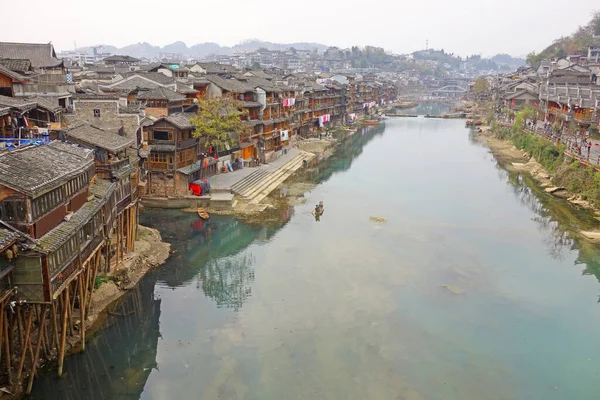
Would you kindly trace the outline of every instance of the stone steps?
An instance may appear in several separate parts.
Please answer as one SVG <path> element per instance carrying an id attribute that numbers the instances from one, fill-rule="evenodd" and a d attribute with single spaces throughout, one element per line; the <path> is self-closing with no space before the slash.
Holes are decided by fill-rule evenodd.
<path id="1" fill-rule="evenodd" d="M 230 191 L 242 197 L 247 197 L 247 192 L 251 190 L 253 187 L 267 176 L 271 174 L 269 171 L 263 169 L 259 169 L 233 185 L 232 186 Z"/>
<path id="2" fill-rule="evenodd" d="M 298 155 L 289 161 L 281 167 L 263 178 L 245 192 L 245 197 L 248 199 L 252 199 L 267 185 L 275 179 L 276 179 L 286 170 L 292 165 L 296 163 L 301 159 L 302 155 Z"/>
<path id="3" fill-rule="evenodd" d="M 252 191 L 248 197 L 250 204 L 258 204 L 272 192 L 303 166 L 304 160 L 311 160 L 315 155 L 311 153 L 301 153 L 282 167 L 273 173 Z"/>

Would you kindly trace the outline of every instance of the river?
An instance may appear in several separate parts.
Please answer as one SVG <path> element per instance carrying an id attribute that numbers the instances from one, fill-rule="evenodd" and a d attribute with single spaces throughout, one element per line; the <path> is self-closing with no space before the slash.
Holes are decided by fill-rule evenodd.
<path id="1" fill-rule="evenodd" d="M 496 399 L 597 399 L 600 386 L 600 273 L 598 248 L 571 240 L 570 230 L 595 224 L 591 216 L 545 195 L 524 178 L 501 169 L 487 149 L 474 140 L 461 119 L 389 118 L 385 127 L 358 130 L 314 175 L 320 185 L 306 195 L 307 203 L 284 211 L 282 225 L 268 228 L 246 225 L 227 217 L 215 216 L 205 225 L 195 215 L 172 211 L 144 211 L 141 222 L 158 228 L 173 245 L 174 253 L 163 267 L 150 273 L 127 298 L 103 329 L 90 340 L 85 352 L 68 358 L 65 363 L 66 376 L 60 380 L 50 371 L 36 381 L 31 399 L 411 399 L 467 400 Z M 325 202 L 325 212 L 318 223 L 309 213 L 320 199 Z M 388 222 L 371 222 L 370 216 L 384 217 Z"/>

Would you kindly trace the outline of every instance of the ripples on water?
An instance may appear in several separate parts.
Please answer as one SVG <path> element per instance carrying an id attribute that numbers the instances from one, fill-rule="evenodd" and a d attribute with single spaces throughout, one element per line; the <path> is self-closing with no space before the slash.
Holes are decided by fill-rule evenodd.
<path id="1" fill-rule="evenodd" d="M 49 374 L 36 381 L 32 398 L 57 399 L 452 399 L 597 399 L 600 368 L 598 284 L 599 269 L 597 248 L 575 241 L 569 231 L 576 225 L 587 228 L 596 224 L 589 216 L 532 188 L 527 179 L 500 169 L 482 146 L 472 142 L 461 120 L 389 119 L 386 128 L 359 131 L 340 147 L 336 155 L 311 175 L 320 185 L 306 195 L 308 202 L 289 213 L 281 226 L 269 228 L 245 225 L 227 217 L 214 216 L 207 224 L 194 215 L 170 211 L 145 211 L 142 222 L 159 228 L 175 250 L 165 266 L 149 274 L 116 311 L 128 317 L 110 316 L 108 327 L 93 337 L 85 353 L 67 359 L 65 379 L 57 380 Z M 325 200 L 326 212 L 317 224 L 309 213 L 317 201 Z M 370 222 L 369 216 L 385 217 L 388 223 Z"/>

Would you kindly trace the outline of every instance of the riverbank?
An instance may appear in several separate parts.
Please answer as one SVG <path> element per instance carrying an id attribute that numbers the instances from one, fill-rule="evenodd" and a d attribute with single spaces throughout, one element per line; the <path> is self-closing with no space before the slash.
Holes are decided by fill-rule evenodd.
<path id="1" fill-rule="evenodd" d="M 141 278 L 152 269 L 162 265 L 169 257 L 171 245 L 163 241 L 159 230 L 139 225 L 139 236 L 135 243 L 135 251 L 125 257 L 120 267 L 111 275 L 99 278 L 104 282 L 94 291 L 89 315 L 86 319 L 86 330 L 92 334 L 104 321 L 107 314 L 129 290 L 136 286 Z"/>
<path id="2" fill-rule="evenodd" d="M 494 137 L 490 127 L 482 127 L 474 134 L 473 138 L 485 144 L 490 150 L 494 157 L 502 167 L 509 171 L 526 174 L 532 178 L 536 185 L 540 187 L 545 193 L 557 199 L 561 199 L 566 201 L 574 206 L 583 208 L 589 210 L 594 213 L 596 219 L 600 219 L 600 208 L 595 204 L 587 199 L 583 198 L 582 194 L 571 190 L 558 184 L 556 177 L 556 172 L 552 173 L 541 164 L 531 155 L 527 152 L 516 147 L 512 141 Z M 600 243 L 600 230 L 591 230 L 579 229 L 573 232 L 588 241 Z M 576 162 L 574 169 L 579 168 Z"/>

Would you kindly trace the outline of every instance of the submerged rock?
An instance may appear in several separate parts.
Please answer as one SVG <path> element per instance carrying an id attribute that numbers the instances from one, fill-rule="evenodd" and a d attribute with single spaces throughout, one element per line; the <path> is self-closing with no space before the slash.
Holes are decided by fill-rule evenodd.
<path id="1" fill-rule="evenodd" d="M 463 294 L 466 292 L 463 290 L 453 285 L 443 284 L 439 285 L 439 286 L 447 290 L 453 294 Z"/>

